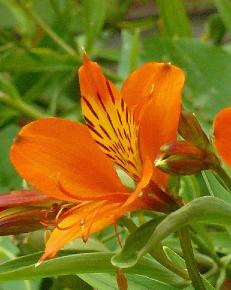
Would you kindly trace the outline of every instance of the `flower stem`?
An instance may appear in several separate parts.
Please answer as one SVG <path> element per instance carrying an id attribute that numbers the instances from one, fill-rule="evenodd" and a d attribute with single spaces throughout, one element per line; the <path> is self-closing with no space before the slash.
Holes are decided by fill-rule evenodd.
<path id="1" fill-rule="evenodd" d="M 188 270 L 189 276 L 195 289 L 200 290 L 205 290 L 205 286 L 204 285 L 200 274 L 194 257 L 193 250 L 190 237 L 189 227 L 185 226 L 179 230 L 179 236 L 182 250 L 186 265 Z"/>
<path id="2" fill-rule="evenodd" d="M 186 280 L 189 280 L 189 277 L 187 271 L 176 266 L 167 258 L 163 250 L 161 245 L 160 244 L 157 250 L 155 250 L 151 249 L 149 252 L 150 255 L 157 261 L 165 267 L 179 276 Z M 125 216 L 120 219 L 121 224 L 122 224 L 127 228 L 130 233 L 135 231 L 138 228 L 132 220 Z"/>
<path id="3" fill-rule="evenodd" d="M 39 111 L 32 106 L 26 103 L 21 99 L 20 98 L 14 99 L 9 96 L 4 94 L 5 93 L 0 92 L 0 102 L 19 112 L 24 115 L 32 119 L 38 119 L 46 117 L 48 117 L 48 116 Z"/>

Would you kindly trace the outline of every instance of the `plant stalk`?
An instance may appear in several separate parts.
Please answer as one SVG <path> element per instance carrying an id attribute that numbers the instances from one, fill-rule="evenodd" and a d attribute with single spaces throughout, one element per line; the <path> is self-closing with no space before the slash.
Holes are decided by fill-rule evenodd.
<path id="1" fill-rule="evenodd" d="M 0 92 L 0 103 L 2 103 L 15 110 L 19 112 L 23 115 L 32 119 L 38 119 L 47 117 L 49 116 L 39 111 L 31 105 L 26 103 L 21 99 L 17 98 L 18 99 L 14 99 L 9 96 L 4 94 L 5 93 Z"/>
<path id="2" fill-rule="evenodd" d="M 220 164 L 218 167 L 217 165 L 214 169 L 214 172 L 221 178 L 224 183 L 224 184 L 229 191 L 231 191 L 231 178 L 222 167 Z"/>
<path id="3" fill-rule="evenodd" d="M 193 250 L 191 242 L 190 234 L 188 225 L 179 230 L 179 236 L 182 250 L 186 265 L 188 270 L 189 276 L 195 289 L 200 290 L 205 290 L 205 286 L 204 285 L 200 274 L 194 257 Z"/>

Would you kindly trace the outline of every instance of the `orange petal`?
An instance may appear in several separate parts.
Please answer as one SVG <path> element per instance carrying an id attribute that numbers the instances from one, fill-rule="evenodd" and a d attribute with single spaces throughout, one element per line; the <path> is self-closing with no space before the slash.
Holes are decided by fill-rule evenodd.
<path id="1" fill-rule="evenodd" d="M 131 113 L 128 109 L 126 104 L 123 100 L 119 91 L 113 84 L 106 80 L 100 68 L 97 63 L 89 61 L 85 56 L 83 65 L 79 70 L 79 75 L 82 98 L 82 110 L 87 124 L 93 138 L 105 154 L 111 158 L 111 160 L 122 168 L 133 178 L 137 180 L 141 173 L 141 164 L 138 147 L 138 127 Z"/>
<path id="2" fill-rule="evenodd" d="M 64 215 L 67 216 L 59 223 L 57 227 L 52 233 L 49 239 L 46 244 L 45 252 L 41 258 L 39 262 L 40 263 L 46 259 L 54 257 L 56 254 L 64 245 L 73 240 L 80 237 L 86 242 L 90 234 L 97 232 L 103 229 L 107 226 L 111 224 L 115 224 L 118 218 L 127 212 L 140 209 L 146 209 L 147 205 L 143 202 L 141 200 L 137 200 L 132 204 L 123 207 L 121 203 L 110 203 L 103 201 L 97 201 L 86 204 L 81 207 L 77 206 L 71 209 L 69 216 L 67 211 Z"/>
<path id="3" fill-rule="evenodd" d="M 81 208 L 77 207 L 72 209 L 72 213 L 61 221 L 56 229 L 52 233 L 46 245 L 45 254 L 41 257 L 40 261 L 43 261 L 56 255 L 56 254 L 64 245 L 73 240 L 77 238 L 82 237 L 84 241 L 87 237 L 84 236 L 85 233 L 91 234 L 99 231 L 109 225 L 114 223 L 115 219 L 119 217 L 118 213 L 118 209 L 121 205 L 118 203 L 105 204 L 104 202 L 100 202 L 96 201 L 82 207 Z M 123 213 L 125 212 L 120 212 L 120 217 Z M 92 215 L 94 215 L 94 220 L 92 220 Z M 90 227 L 89 231 L 88 229 L 89 225 Z"/>
<path id="4" fill-rule="evenodd" d="M 142 197 L 143 192 L 142 194 L 143 189 L 147 186 L 151 179 L 153 172 L 153 165 L 150 159 L 146 159 L 143 164 L 143 169 L 142 176 L 139 182 L 136 187 L 135 191 L 131 194 L 127 200 L 123 205 L 123 207 L 126 207 L 134 203 L 140 197 Z"/>
<path id="5" fill-rule="evenodd" d="M 27 180 L 32 185 L 44 193 L 62 200 L 67 200 L 76 201 L 76 199 L 83 199 L 88 200 L 95 199 L 109 192 L 116 194 L 118 192 L 126 193 L 127 191 L 121 183 L 113 167 L 111 160 L 104 155 L 95 143 L 88 131 L 87 127 L 79 123 L 59 118 L 50 118 L 35 121 L 27 125 L 20 131 L 16 140 L 11 149 L 11 160 L 21 176 Z"/>
<path id="6" fill-rule="evenodd" d="M 231 119 L 231 107 L 229 107 L 219 112 L 215 119 L 214 124 L 214 131 L 215 145 L 219 153 L 226 163 L 230 166 L 231 166 Z"/>
<path id="7" fill-rule="evenodd" d="M 168 143 L 176 139 L 179 118 L 181 106 L 181 92 L 184 82 L 184 74 L 180 69 L 170 64 L 150 62 L 142 66 L 131 75 L 125 83 L 122 89 L 122 95 L 129 107 L 139 106 L 148 104 L 146 107 L 140 122 L 140 147 L 143 160 L 148 156 L 153 161 L 159 153 L 161 145 Z M 167 176 L 158 169 L 154 169 L 153 177 L 154 181 L 162 188 L 166 188 Z"/>

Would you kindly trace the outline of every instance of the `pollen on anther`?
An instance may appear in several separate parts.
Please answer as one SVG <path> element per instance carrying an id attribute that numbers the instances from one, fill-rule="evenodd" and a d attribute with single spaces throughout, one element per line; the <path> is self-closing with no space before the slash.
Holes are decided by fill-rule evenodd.
<path id="1" fill-rule="evenodd" d="M 143 194 L 145 194 L 141 191 L 138 196 L 139 196 L 139 198 L 143 197 Z"/>

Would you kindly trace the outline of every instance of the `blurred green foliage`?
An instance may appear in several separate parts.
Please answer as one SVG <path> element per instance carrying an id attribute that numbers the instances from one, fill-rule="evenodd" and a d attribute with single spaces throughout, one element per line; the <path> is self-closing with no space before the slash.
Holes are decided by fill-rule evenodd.
<path id="1" fill-rule="evenodd" d="M 22 182 L 10 164 L 8 153 L 10 145 L 20 127 L 31 120 L 47 116 L 58 116 L 82 121 L 79 87 L 76 72 L 81 63 L 81 56 L 84 48 L 91 59 L 95 60 L 103 67 L 105 74 L 119 86 L 124 78 L 139 65 L 148 61 L 158 61 L 171 62 L 181 67 L 186 72 L 186 83 L 184 93 L 183 108 L 195 112 L 203 127 L 210 133 L 213 118 L 220 109 L 231 104 L 230 80 L 231 72 L 231 2 L 227 0 L 193 0 L 187 1 L 175 0 L 19 0 L 0 0 L 0 193 L 4 193 L 21 187 Z M 62 260 L 54 259 L 47 264 L 47 268 L 35 271 L 34 265 L 40 254 L 29 256 L 11 264 L 0 267 L 0 279 L 2 272 L 6 271 L 6 277 L 22 279 L 27 271 L 35 281 L 4 282 L 0 283 L 0 290 L 23 289 L 32 290 L 81 289 L 97 289 L 102 290 L 117 289 L 115 274 L 105 269 L 110 263 L 111 254 L 102 253 L 98 262 L 93 254 L 87 262 L 92 264 L 89 270 L 83 256 L 72 256 L 72 260 Z M 206 235 L 209 234 L 210 243 L 207 247 L 195 240 L 196 258 L 205 276 L 206 289 L 214 289 L 209 281 L 219 290 L 226 277 L 231 278 L 231 268 L 227 261 L 230 257 L 231 250 L 230 241 L 230 228 L 222 226 L 204 226 L 193 229 L 201 236 L 202 241 L 206 244 Z M 156 289 L 160 290 L 191 289 L 179 276 L 152 261 L 144 259 L 127 274 L 129 289 L 135 290 Z M 195 177 L 188 176 L 181 179 L 181 194 L 187 202 L 204 195 L 212 195 L 230 203 L 230 195 L 211 173 Z M 33 238 L 34 233 L 29 237 L 0 238 L 0 256 L 2 263 L 18 255 L 33 253 L 43 248 L 42 237 Z M 68 248 L 76 252 L 113 251 L 117 248 L 113 230 L 109 228 L 93 238 L 86 249 L 81 242 L 71 244 Z M 167 255 L 177 265 L 182 264 L 180 245 L 173 234 L 164 241 Z M 70 261 L 79 265 L 78 275 L 65 276 L 74 272 L 59 269 L 59 262 L 66 261 L 68 267 Z M 43 279 L 43 271 L 51 269 L 50 264 L 55 268 L 54 273 L 58 278 Z M 149 220 L 148 215 L 134 216 L 137 226 Z M 222 267 L 218 270 L 213 257 L 222 258 Z M 124 239 L 128 234 L 124 227 L 119 227 L 120 234 Z M 97 265 L 101 266 L 102 273 L 97 273 Z M 140 275 L 142 266 L 146 274 Z M 138 251 L 134 246 L 130 251 Z"/>

